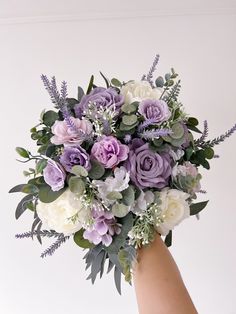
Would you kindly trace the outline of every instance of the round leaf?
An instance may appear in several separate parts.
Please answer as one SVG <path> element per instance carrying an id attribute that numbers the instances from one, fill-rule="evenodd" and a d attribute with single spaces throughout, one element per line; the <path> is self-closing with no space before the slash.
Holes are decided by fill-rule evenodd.
<path id="1" fill-rule="evenodd" d="M 155 82 L 156 86 L 156 87 L 161 88 L 163 87 L 165 82 L 164 81 L 163 77 L 159 76 L 156 80 Z"/>
<path id="2" fill-rule="evenodd" d="M 58 121 L 59 116 L 57 115 L 59 114 L 54 111 L 50 110 L 46 112 L 43 115 L 43 119 L 42 119 L 44 124 L 47 126 L 52 126 L 57 119 Z"/>
<path id="3" fill-rule="evenodd" d="M 128 188 L 123 191 L 122 190 L 122 194 L 123 198 L 122 201 L 125 205 L 129 206 L 134 203 L 135 198 L 135 194 L 134 190 L 132 186 L 129 186 Z"/>
<path id="4" fill-rule="evenodd" d="M 119 192 L 117 191 L 113 191 L 111 192 L 107 195 L 107 198 L 110 200 L 122 199 L 122 194 Z"/>
<path id="5" fill-rule="evenodd" d="M 75 243 L 80 247 L 85 249 L 94 247 L 95 246 L 86 239 L 85 240 L 83 236 L 84 230 L 85 229 L 81 229 L 75 233 L 73 238 Z"/>
<path id="6" fill-rule="evenodd" d="M 88 172 L 84 167 L 79 165 L 74 165 L 76 166 L 73 166 L 70 172 L 75 175 L 77 176 L 81 176 L 84 177 L 88 176 Z"/>
<path id="7" fill-rule="evenodd" d="M 115 216 L 120 218 L 125 216 L 127 215 L 129 211 L 129 207 L 123 204 L 116 203 L 118 204 L 114 204 L 112 207 L 112 212 L 114 215 Z"/>
<path id="8" fill-rule="evenodd" d="M 184 134 L 184 130 L 183 126 L 179 123 L 175 123 L 172 127 L 172 129 L 171 127 L 173 133 L 171 134 L 170 135 L 171 138 L 178 139 L 182 138 Z"/>
<path id="9" fill-rule="evenodd" d="M 105 172 L 105 168 L 97 161 L 96 160 L 92 160 L 91 163 L 91 169 L 88 173 L 89 177 L 92 179 L 99 179 L 103 176 Z"/>
<path id="10" fill-rule="evenodd" d="M 124 115 L 122 118 L 122 122 L 126 125 L 130 126 L 136 123 L 137 121 L 137 116 L 133 114 L 131 115 Z"/>
<path id="11" fill-rule="evenodd" d="M 74 176 L 72 176 L 69 180 L 69 188 L 71 192 L 77 194 L 77 195 L 81 195 L 83 194 L 85 189 L 85 185 L 83 181 L 83 180 L 78 177 Z"/>

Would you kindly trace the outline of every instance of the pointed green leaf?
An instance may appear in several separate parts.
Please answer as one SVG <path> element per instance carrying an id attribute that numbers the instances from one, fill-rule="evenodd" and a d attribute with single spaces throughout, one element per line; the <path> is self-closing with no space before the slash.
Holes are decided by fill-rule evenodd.
<path id="1" fill-rule="evenodd" d="M 88 173 L 89 177 L 92 179 L 99 179 L 103 176 L 105 172 L 105 168 L 97 161 L 96 160 L 92 160 L 91 163 L 91 168 L 89 172 Z"/>
<path id="2" fill-rule="evenodd" d="M 94 247 L 94 244 L 93 244 L 83 237 L 84 229 L 81 229 L 75 233 L 73 238 L 75 243 L 80 247 L 85 249 Z"/>
<path id="3" fill-rule="evenodd" d="M 63 194 L 66 189 L 67 188 L 62 188 L 61 190 L 53 192 L 50 186 L 45 184 L 46 185 L 39 186 L 39 200 L 45 203 L 49 203 L 55 201 L 59 196 Z"/>
<path id="4" fill-rule="evenodd" d="M 29 158 L 30 157 L 29 152 L 25 149 L 21 147 L 16 147 L 16 149 L 15 149 L 18 154 L 23 158 Z"/>
<path id="5" fill-rule="evenodd" d="M 197 214 L 205 208 L 209 201 L 210 200 L 206 201 L 205 201 L 193 204 L 190 205 L 190 215 L 195 215 Z"/>

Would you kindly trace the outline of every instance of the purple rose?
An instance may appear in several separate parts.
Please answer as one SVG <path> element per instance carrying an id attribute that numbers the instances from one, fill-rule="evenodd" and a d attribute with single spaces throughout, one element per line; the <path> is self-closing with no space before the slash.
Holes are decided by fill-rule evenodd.
<path id="1" fill-rule="evenodd" d="M 126 167 L 129 172 L 130 170 L 130 177 L 134 184 L 138 187 L 142 189 L 147 187 L 161 189 L 167 185 L 171 174 L 172 169 L 170 163 L 170 156 L 166 153 L 157 153 L 149 149 L 149 144 L 144 142 L 139 139 L 134 139 L 130 148 L 129 157 L 126 163 Z"/>
<path id="2" fill-rule="evenodd" d="M 124 102 L 124 96 L 120 94 L 119 95 L 115 89 L 111 87 L 107 89 L 102 87 L 95 87 L 88 95 L 84 95 L 81 100 L 80 103 L 75 105 L 75 111 L 76 117 L 82 118 L 81 117 L 85 112 L 88 108 L 89 103 L 94 103 L 97 108 L 102 107 L 108 108 L 114 105 L 114 109 L 119 113 L 121 107 Z"/>
<path id="3" fill-rule="evenodd" d="M 73 166 L 78 165 L 82 166 L 87 170 L 91 170 L 90 157 L 87 153 L 82 147 L 78 146 L 76 147 L 65 147 L 63 152 L 61 156 L 60 157 L 60 162 L 66 170 L 66 171 L 70 172 Z"/>
<path id="4" fill-rule="evenodd" d="M 106 168 L 112 168 L 122 161 L 126 160 L 128 158 L 128 154 L 129 150 L 128 146 L 123 144 L 113 136 L 103 136 L 99 141 L 94 144 L 91 150 L 91 157 L 95 158 L 98 161 Z"/>
<path id="5" fill-rule="evenodd" d="M 43 173 L 44 179 L 47 184 L 51 187 L 53 191 L 57 191 L 63 188 L 66 176 L 65 170 L 63 168 L 60 164 L 51 159 L 50 158 L 47 162 L 47 166 L 44 168 Z"/>
<path id="6" fill-rule="evenodd" d="M 151 120 L 155 123 L 160 123 L 165 121 L 169 119 L 171 115 L 171 113 L 166 102 L 162 100 L 148 99 L 144 100 L 139 104 L 139 108 L 138 111 L 145 119 L 146 120 Z"/>

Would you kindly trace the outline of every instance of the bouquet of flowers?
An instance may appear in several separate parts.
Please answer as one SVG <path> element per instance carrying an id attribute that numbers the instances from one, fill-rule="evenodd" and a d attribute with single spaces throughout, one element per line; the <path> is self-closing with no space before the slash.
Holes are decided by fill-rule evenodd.
<path id="1" fill-rule="evenodd" d="M 172 240 L 172 229 L 187 217 L 194 215 L 198 216 L 200 211 L 204 209 L 208 201 L 197 202 L 197 193 L 205 193 L 200 184 L 201 178 L 199 167 L 210 168 L 209 160 L 218 157 L 214 152 L 213 147 L 222 142 L 236 130 L 236 124 L 224 134 L 212 140 L 207 140 L 208 126 L 205 120 L 203 131 L 199 130 L 197 119 L 188 115 L 179 100 L 180 82 L 178 75 L 173 69 L 163 77 L 152 78 L 159 59 L 157 55 L 148 73 L 138 81 L 122 82 L 115 78 L 109 80 L 101 73 L 107 87 L 95 86 L 94 76 L 91 77 L 86 93 L 79 86 L 77 99 L 67 97 L 67 83 L 63 81 L 59 91 L 55 78 L 49 79 L 43 74 L 41 78 L 55 108 L 54 110 L 43 111 L 40 118 L 40 123 L 30 130 L 32 139 L 36 141 L 37 153 L 33 154 L 20 146 L 16 148 L 17 153 L 23 158 L 22 162 L 34 161 L 34 166 L 23 172 L 29 182 L 13 187 L 10 192 L 22 192 L 26 194 L 17 206 L 15 214 L 17 220 L 26 210 L 32 211 L 33 224 L 30 231 L 22 234 L 16 234 L 17 238 L 37 238 L 41 244 L 43 236 L 56 239 L 54 243 L 42 253 L 42 257 L 53 254 L 66 240 L 73 239 L 76 244 L 87 251 L 85 257 L 86 269 L 90 268 L 89 278 L 93 284 L 98 274 L 103 275 L 105 264 L 108 272 L 114 269 L 114 277 L 117 290 L 121 291 L 121 273 L 129 283 L 132 279 L 132 268 L 136 261 L 136 249 L 152 242 L 157 232 L 165 237 L 165 244 L 170 247 Z M 197 139 L 193 134 L 199 134 Z"/>

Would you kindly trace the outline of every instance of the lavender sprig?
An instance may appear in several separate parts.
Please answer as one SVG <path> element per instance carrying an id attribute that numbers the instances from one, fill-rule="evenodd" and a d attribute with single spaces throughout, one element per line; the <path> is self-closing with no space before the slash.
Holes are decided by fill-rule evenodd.
<path id="1" fill-rule="evenodd" d="M 168 129 L 155 129 L 151 130 L 146 130 L 141 133 L 138 133 L 139 137 L 144 138 L 142 139 L 148 140 L 158 138 L 164 136 L 166 136 L 172 133 L 172 130 Z"/>
<path id="2" fill-rule="evenodd" d="M 149 82 L 152 87 L 153 88 L 154 88 L 154 84 L 152 78 L 153 80 L 153 73 L 155 72 L 157 64 L 158 64 L 160 56 L 157 54 L 154 59 L 153 63 L 147 75 L 143 75 L 141 80 L 145 80 Z"/>
<path id="3" fill-rule="evenodd" d="M 42 237 L 49 237 L 49 238 L 53 237 L 58 238 L 64 235 L 61 233 L 57 233 L 56 231 L 52 230 L 42 230 L 38 231 L 34 230 L 36 231 L 31 231 L 19 234 L 17 234 L 14 236 L 18 239 L 28 238 L 32 238 L 34 236 L 40 235 Z"/>
<path id="4" fill-rule="evenodd" d="M 213 140 L 205 141 L 199 144 L 198 146 L 202 148 L 213 147 L 216 145 L 218 145 L 226 140 L 226 138 L 229 138 L 236 130 L 236 123 L 234 126 L 223 134 L 218 137 L 214 138 Z"/>
<path id="5" fill-rule="evenodd" d="M 207 120 L 204 120 L 204 129 L 202 134 L 200 138 L 195 141 L 195 143 L 197 146 L 205 141 L 208 135 L 209 131 L 208 127 L 208 123 Z"/>
<path id="6" fill-rule="evenodd" d="M 153 119 L 148 119 L 144 121 L 141 123 L 140 124 L 138 127 L 138 132 L 140 133 L 146 128 L 151 125 L 156 123 L 156 119 L 152 118 Z"/>
<path id="7" fill-rule="evenodd" d="M 58 237 L 58 238 L 55 243 L 54 243 L 41 254 L 41 258 L 44 258 L 48 256 L 52 256 L 58 248 L 70 238 L 70 236 L 62 236 Z"/>

